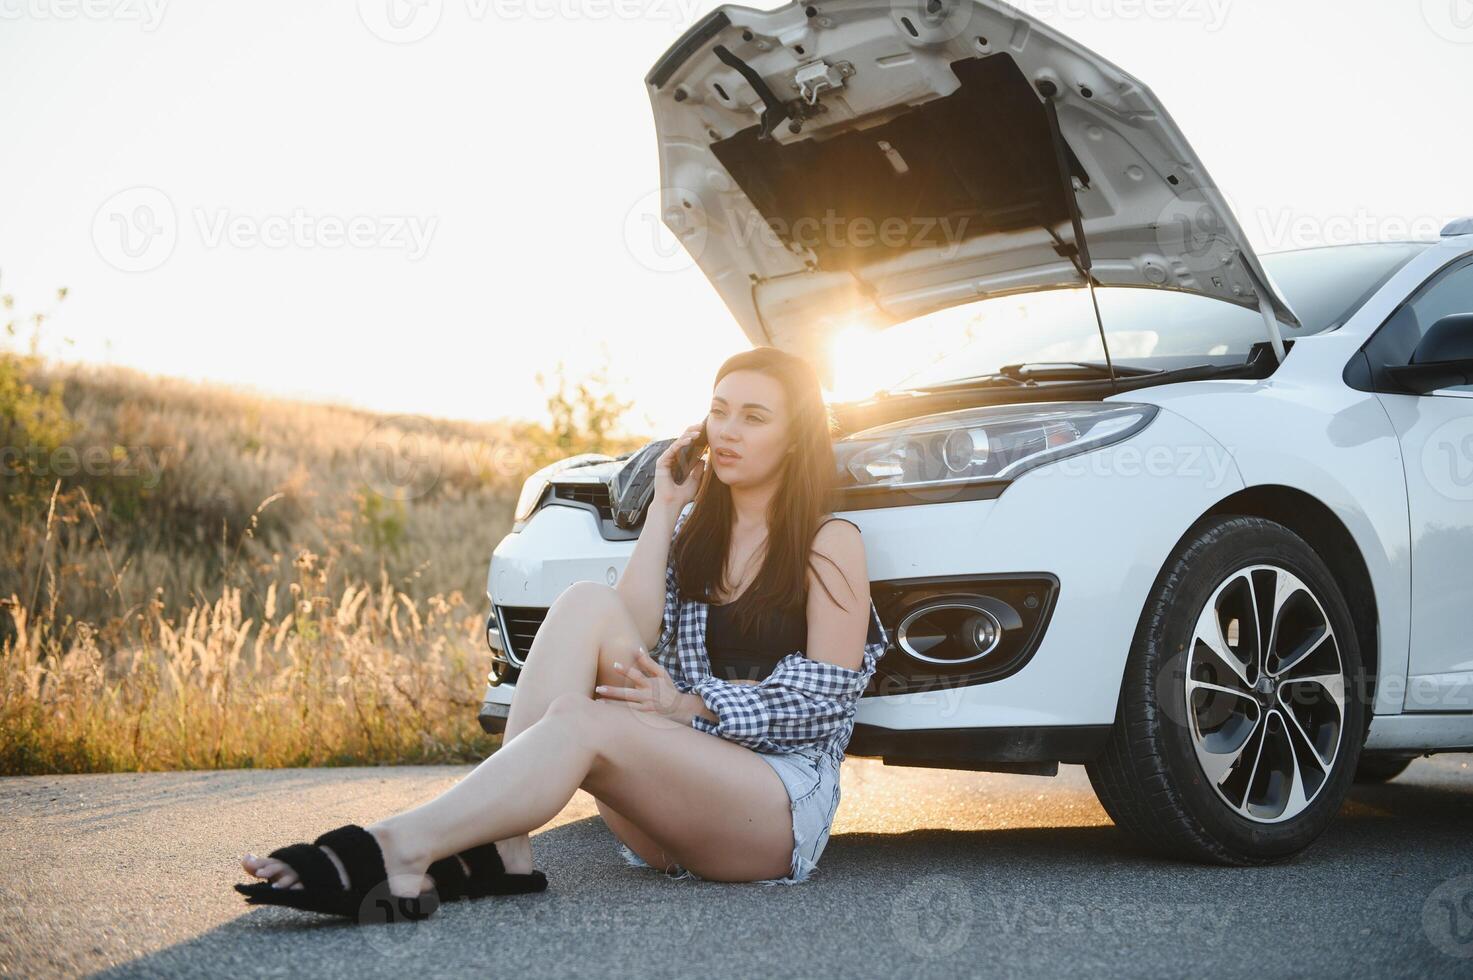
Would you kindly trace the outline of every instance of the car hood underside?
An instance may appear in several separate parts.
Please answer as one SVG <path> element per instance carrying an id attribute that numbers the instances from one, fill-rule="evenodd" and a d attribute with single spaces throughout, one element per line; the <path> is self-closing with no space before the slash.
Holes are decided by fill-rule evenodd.
<path id="1" fill-rule="evenodd" d="M 795 4 L 768 11 L 723 5 L 690 30 L 657 64 L 646 79 L 656 119 L 662 177 L 661 218 L 701 266 L 754 344 L 770 344 L 802 354 L 823 355 L 836 334 L 854 326 L 880 327 L 963 302 L 1001 294 L 1084 285 L 1086 269 L 1098 284 L 1178 289 L 1255 309 L 1285 324 L 1298 322 L 1271 283 L 1218 189 L 1163 107 L 1145 86 L 1093 53 L 1013 8 L 969 0 L 837 0 L 817 7 Z M 1075 209 L 1086 249 L 1079 251 Z"/>

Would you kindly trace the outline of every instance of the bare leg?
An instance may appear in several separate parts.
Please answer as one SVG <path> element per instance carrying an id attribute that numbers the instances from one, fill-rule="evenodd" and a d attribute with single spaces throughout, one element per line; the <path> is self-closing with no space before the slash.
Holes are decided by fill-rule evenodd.
<path id="1" fill-rule="evenodd" d="M 591 698 L 595 684 L 628 684 L 627 677 L 614 671 L 612 663 L 631 664 L 635 650 L 644 648 L 636 626 L 617 591 L 603 584 L 586 581 L 572 584 L 554 601 L 525 658 L 499 753 L 506 750 L 511 740 L 533 726 L 560 694 L 575 693 Z M 495 843 L 506 868 L 511 873 L 527 874 L 534 869 L 529 835 L 524 832 Z M 244 870 L 284 887 L 301 887 L 295 871 L 277 860 L 248 854 L 241 859 Z M 329 847 L 324 849 L 346 883 L 346 873 Z M 640 848 L 642 840 L 635 829 L 623 838 Z"/>
<path id="2" fill-rule="evenodd" d="M 612 663 L 631 664 L 635 651 L 643 646 L 636 627 L 618 592 L 611 587 L 588 581 L 575 583 L 563 591 L 550 607 L 525 658 L 502 742 L 502 751 L 517 736 L 541 719 L 554 699 L 563 693 L 576 693 L 591 697 L 595 684 L 627 685 L 612 669 Z M 534 866 L 530 836 L 523 834 L 495 843 L 509 873 L 530 873 Z"/>
<path id="3" fill-rule="evenodd" d="M 586 692 L 566 691 L 540 703 L 540 719 L 523 725 L 516 737 L 449 789 L 428 802 L 368 826 L 383 848 L 392 893 L 409 896 L 429 886 L 424 874 L 432 861 L 490 841 L 517 840 L 553 819 L 581 787 L 618 812 L 639 833 L 628 840 L 646 843 L 708 880 L 746 881 L 788 874 L 793 843 L 791 813 L 786 789 L 774 770 L 748 749 L 622 702 L 591 700 L 592 677 Z M 298 878 L 286 865 L 265 858 L 246 869 L 289 888 Z M 513 715 L 546 697 L 542 685 L 519 686 Z M 560 647 L 547 645 L 542 677 L 551 673 Z M 570 654 L 562 665 L 576 675 L 567 686 L 582 686 L 577 660 Z M 591 584 L 579 592 L 618 596 L 611 589 Z M 523 700 L 528 691 L 538 700 Z"/>
<path id="4" fill-rule="evenodd" d="M 421 874 L 434 859 L 492 840 L 504 840 L 536 829 L 555 817 L 580 787 L 612 803 L 677 862 L 710 880 L 747 881 L 789 874 L 793 839 L 790 806 L 786 788 L 776 773 L 750 750 L 624 703 L 590 700 L 580 694 L 558 695 L 544 717 L 449 790 L 420 806 L 388 818 L 369 828 L 396 854 L 400 875 Z"/>
<path id="5" fill-rule="evenodd" d="M 383 849 L 392 894 L 411 896 L 426 888 L 425 874 L 431 862 L 477 845 L 530 833 L 556 816 L 580 787 L 612 804 L 673 859 L 708 880 L 747 881 L 788 874 L 793 841 L 788 793 L 777 773 L 749 749 L 623 702 L 597 701 L 572 693 L 557 696 L 539 721 L 445 792 L 421 805 L 367 826 Z M 288 867 L 282 877 L 296 878 Z"/>

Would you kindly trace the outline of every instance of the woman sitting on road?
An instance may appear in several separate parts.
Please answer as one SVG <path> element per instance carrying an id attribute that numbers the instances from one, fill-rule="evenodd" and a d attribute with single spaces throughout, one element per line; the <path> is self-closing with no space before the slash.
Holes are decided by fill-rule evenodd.
<path id="1" fill-rule="evenodd" d="M 869 595 L 863 539 L 854 523 L 823 513 L 836 473 L 829 418 L 816 375 L 805 361 L 774 348 L 762 347 L 730 357 L 717 373 L 708 417 L 685 431 L 658 459 L 654 492 L 640 536 L 617 586 L 575 582 L 553 602 L 524 660 L 500 749 L 459 782 L 430 801 L 365 827 L 351 824 L 260 858 L 246 854 L 243 867 L 264 881 L 235 886 L 254 904 L 278 904 L 368 921 L 426 918 L 446 899 L 545 890 L 546 877 L 534 868 L 529 834 L 556 817 L 580 787 L 592 795 L 627 861 L 683 877 L 729 882 L 800 883 L 811 875 L 826 844 L 840 798 L 839 773 L 858 702 L 889 640 Z M 675 454 L 702 434 L 709 438 L 710 462 L 698 458 L 681 485 L 670 473 Z"/>

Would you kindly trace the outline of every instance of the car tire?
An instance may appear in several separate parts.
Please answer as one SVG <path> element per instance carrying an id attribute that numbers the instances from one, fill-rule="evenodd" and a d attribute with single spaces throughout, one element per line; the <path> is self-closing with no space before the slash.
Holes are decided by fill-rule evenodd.
<path id="1" fill-rule="evenodd" d="M 1319 836 L 1337 812 L 1351 783 L 1369 722 L 1361 655 L 1348 606 L 1332 573 L 1308 543 L 1283 525 L 1251 515 L 1206 517 L 1191 528 L 1159 574 L 1141 616 L 1124 673 L 1113 730 L 1103 753 L 1085 767 L 1099 800 L 1116 824 L 1153 852 L 1208 863 L 1244 866 L 1278 862 L 1299 852 Z M 1270 627 L 1268 638 L 1259 639 L 1258 620 Z"/>
<path id="2" fill-rule="evenodd" d="M 1356 771 L 1354 781 L 1361 784 L 1372 784 L 1388 782 L 1404 772 L 1417 756 L 1391 755 L 1376 753 L 1362 753 Z"/>

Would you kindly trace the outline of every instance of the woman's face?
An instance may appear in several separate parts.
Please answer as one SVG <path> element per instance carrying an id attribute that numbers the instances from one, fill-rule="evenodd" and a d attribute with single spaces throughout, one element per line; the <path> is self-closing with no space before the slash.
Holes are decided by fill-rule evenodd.
<path id="1" fill-rule="evenodd" d="M 715 386 L 706 423 L 710 448 L 708 459 L 718 479 L 730 486 L 755 486 L 775 477 L 784 461 L 789 443 L 789 417 L 785 391 L 778 380 L 764 373 L 751 370 L 736 370 L 726 375 Z M 737 456 L 728 456 L 720 450 L 729 450 Z"/>

